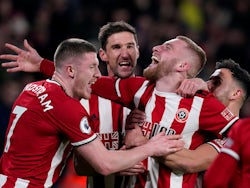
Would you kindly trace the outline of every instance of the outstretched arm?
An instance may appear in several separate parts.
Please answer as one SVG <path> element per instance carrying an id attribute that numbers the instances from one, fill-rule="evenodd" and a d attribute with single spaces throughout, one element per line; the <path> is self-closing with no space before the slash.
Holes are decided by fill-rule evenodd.
<path id="1" fill-rule="evenodd" d="M 25 72 L 42 72 L 45 76 L 50 77 L 51 77 L 55 69 L 54 64 L 54 63 L 48 60 L 42 58 L 35 49 L 31 47 L 31 45 L 27 42 L 26 38 L 24 41 L 24 45 L 25 49 L 18 48 L 18 47 L 8 43 L 5 44 L 5 46 L 16 53 L 16 55 L 10 54 L 4 54 L 0 55 L 0 59 L 10 60 L 7 62 L 2 63 L 2 67 L 3 67 L 7 68 L 7 72 L 11 72 L 9 73 L 22 71 Z"/>
<path id="2" fill-rule="evenodd" d="M 78 174 L 78 175 L 87 176 L 94 176 L 101 175 L 83 158 L 81 158 L 79 153 L 75 150 L 74 155 L 74 162 L 77 167 L 77 164 L 81 164 L 82 167 L 76 169 Z M 115 174 L 118 175 L 137 175 L 145 171 L 145 168 L 141 161 L 135 165 L 129 168 L 124 170 L 117 173 Z"/>
<path id="3" fill-rule="evenodd" d="M 165 136 L 164 133 L 160 133 L 151 139 L 147 143 L 137 147 L 127 150 L 117 150 L 115 151 L 111 150 L 107 150 L 101 142 L 97 139 L 87 144 L 77 147 L 76 149 L 80 156 L 85 158 L 94 169 L 101 174 L 106 175 L 126 169 L 137 164 L 137 163 L 150 156 L 158 156 L 167 155 L 174 152 L 181 150 L 183 147 L 184 143 L 180 140 L 181 136 L 177 135 Z M 81 169 L 85 166 L 82 166 L 81 161 L 76 160 L 75 162 L 76 172 L 81 176 Z"/>
<path id="4" fill-rule="evenodd" d="M 40 65 L 43 59 L 34 48 L 33 49 L 29 43 L 28 43 L 26 39 L 24 41 L 24 45 L 25 49 L 18 48 L 18 47 L 8 43 L 5 44 L 5 46 L 16 53 L 16 55 L 10 54 L 4 54 L 0 55 L 0 59 L 10 60 L 10 62 L 6 62 L 2 63 L 2 66 L 6 68 L 7 68 L 7 72 L 17 72 L 21 71 L 28 72 L 39 72 L 40 70 Z"/>

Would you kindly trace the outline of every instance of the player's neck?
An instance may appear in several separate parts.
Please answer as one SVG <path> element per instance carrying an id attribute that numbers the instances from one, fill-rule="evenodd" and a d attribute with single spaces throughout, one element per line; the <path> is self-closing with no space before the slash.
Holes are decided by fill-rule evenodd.
<path id="1" fill-rule="evenodd" d="M 64 80 L 65 80 L 60 74 L 55 71 L 52 77 L 52 80 L 58 83 L 63 89 L 66 94 L 71 97 L 74 98 L 74 97 L 70 89 L 67 85 Z"/>
<path id="2" fill-rule="evenodd" d="M 161 78 L 156 81 L 156 88 L 158 91 L 165 92 L 169 92 L 176 93 L 177 88 L 179 87 L 183 79 L 183 78 L 177 76 L 177 77 L 173 75 L 168 74 L 170 75 L 166 76 L 165 76 Z"/>

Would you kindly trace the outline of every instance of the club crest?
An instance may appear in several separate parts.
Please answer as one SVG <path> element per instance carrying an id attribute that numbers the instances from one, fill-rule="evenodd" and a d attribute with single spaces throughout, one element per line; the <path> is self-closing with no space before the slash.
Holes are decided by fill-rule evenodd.
<path id="1" fill-rule="evenodd" d="M 175 116 L 175 120 L 180 123 L 185 123 L 188 118 L 189 115 L 189 111 L 188 110 L 184 108 L 180 108 L 180 110 L 179 108 Z"/>

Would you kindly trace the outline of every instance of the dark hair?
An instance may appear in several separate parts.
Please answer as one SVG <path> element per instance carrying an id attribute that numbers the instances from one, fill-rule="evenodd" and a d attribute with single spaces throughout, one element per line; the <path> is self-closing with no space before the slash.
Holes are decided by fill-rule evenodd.
<path id="1" fill-rule="evenodd" d="M 138 40 L 135 28 L 129 24 L 123 21 L 117 21 L 115 22 L 109 22 L 105 25 L 101 27 L 98 36 L 98 38 L 101 43 L 101 48 L 105 50 L 106 50 L 107 40 L 109 37 L 115 33 L 124 32 L 129 32 L 133 34 L 135 39 L 136 43 L 138 43 Z"/>
<path id="2" fill-rule="evenodd" d="M 63 41 L 59 44 L 55 52 L 54 57 L 54 61 L 56 66 L 60 66 L 61 62 L 68 58 L 70 58 L 76 56 L 81 55 L 84 53 L 90 52 L 94 52 L 97 53 L 97 51 L 94 45 L 91 43 L 85 40 L 76 38 L 71 38 Z"/>
<path id="3" fill-rule="evenodd" d="M 224 68 L 228 69 L 232 72 L 232 76 L 237 80 L 245 92 L 246 94 L 246 100 L 249 96 L 250 92 L 250 74 L 244 69 L 240 67 L 240 65 L 233 60 L 231 59 L 225 59 L 218 62 L 216 62 L 216 66 L 215 69 L 219 69 Z"/>

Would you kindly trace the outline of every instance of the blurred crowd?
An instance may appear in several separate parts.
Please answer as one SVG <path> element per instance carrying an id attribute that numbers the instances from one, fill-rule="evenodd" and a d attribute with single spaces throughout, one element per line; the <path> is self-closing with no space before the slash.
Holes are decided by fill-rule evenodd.
<path id="1" fill-rule="evenodd" d="M 98 32 L 100 27 L 110 21 L 124 20 L 132 25 L 136 28 L 139 39 L 140 51 L 140 57 L 138 61 L 138 69 L 137 74 L 141 75 L 142 71 L 151 61 L 151 56 L 152 46 L 159 44 L 178 35 L 186 35 L 202 46 L 207 53 L 208 61 L 206 66 L 199 76 L 205 79 L 211 74 L 215 66 L 215 62 L 224 58 L 231 58 L 237 62 L 244 68 L 250 72 L 250 66 L 247 65 L 250 60 L 250 37 L 247 36 L 250 32 L 250 26 L 247 21 L 250 20 L 250 0 L 244 0 L 148 0 L 94 0 L 90 1 L 74 0 L 0 0 L 0 54 L 9 52 L 3 45 L 8 42 L 23 48 L 23 40 L 26 38 L 31 45 L 38 51 L 40 55 L 48 59 L 52 60 L 56 46 L 63 40 L 70 37 L 84 38 L 95 44 L 99 49 L 99 43 L 97 39 Z M 42 78 L 40 74 L 17 73 L 13 74 L 6 73 L 6 69 L 0 68 L 0 134 L 4 133 L 3 129 L 7 125 L 9 113 L 13 102 L 25 84 L 28 82 Z M 249 100 L 242 109 L 241 114 L 242 117 L 250 116 Z M 106 75 L 105 66 L 101 64 L 102 73 Z M 1 145 L 4 142 L 0 140 Z"/>

